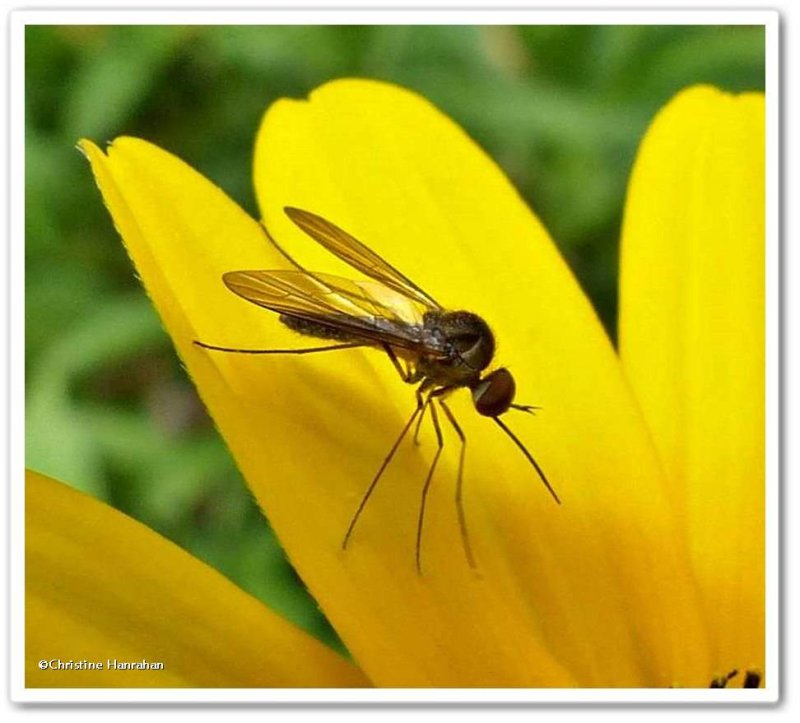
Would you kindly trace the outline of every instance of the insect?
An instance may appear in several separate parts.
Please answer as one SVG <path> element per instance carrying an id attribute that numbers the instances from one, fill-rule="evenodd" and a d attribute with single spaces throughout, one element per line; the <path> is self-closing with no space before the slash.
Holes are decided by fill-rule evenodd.
<path id="1" fill-rule="evenodd" d="M 512 409 L 533 414 L 537 407 L 514 403 L 516 381 L 505 367 L 483 374 L 494 357 L 495 339 L 485 320 L 470 311 L 447 311 L 425 291 L 357 239 L 329 221 L 308 211 L 286 206 L 285 213 L 305 233 L 369 279 L 351 280 L 305 269 L 286 252 L 262 225 L 267 238 L 295 269 L 231 271 L 221 277 L 229 290 L 251 303 L 278 313 L 281 323 L 300 334 L 337 342 L 322 346 L 298 349 L 241 349 L 213 345 L 195 340 L 196 346 L 215 351 L 250 354 L 304 354 L 365 347 L 371 347 L 384 351 L 404 382 L 416 386 L 416 406 L 365 491 L 344 535 L 341 548 L 347 549 L 357 523 L 379 481 L 406 436 L 416 421 L 415 442 L 428 409 L 438 443 L 422 488 L 417 524 L 415 555 L 417 571 L 421 573 L 421 546 L 427 496 L 444 444 L 438 406 L 461 442 L 455 496 L 461 539 L 469 566 L 476 567 L 467 529 L 462 496 L 466 436 L 446 401 L 447 395 L 462 387 L 470 390 L 476 412 L 493 420 L 521 451 L 556 502 L 561 503 L 539 464 L 500 416 Z"/>

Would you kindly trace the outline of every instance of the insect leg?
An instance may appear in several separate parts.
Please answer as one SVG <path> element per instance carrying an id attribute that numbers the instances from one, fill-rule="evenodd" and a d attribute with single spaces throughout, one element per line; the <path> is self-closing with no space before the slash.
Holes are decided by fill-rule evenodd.
<path id="1" fill-rule="evenodd" d="M 466 447 L 466 437 L 461 427 L 456 420 L 454 415 L 443 399 L 439 399 L 439 403 L 459 438 L 461 443 L 459 462 L 456 485 L 455 498 L 462 542 L 466 557 L 470 567 L 474 569 L 477 567 L 470 543 L 466 522 L 462 496 L 463 478 L 463 471 Z"/>
<path id="2" fill-rule="evenodd" d="M 234 353 L 251 354 L 290 354 L 299 355 L 326 351 L 348 349 L 366 346 L 364 343 L 348 343 L 309 348 L 291 349 L 249 349 L 233 348 L 211 345 L 197 340 L 193 340 L 193 344 L 199 347 L 211 350 Z"/>
<path id="3" fill-rule="evenodd" d="M 298 270 L 317 281 L 323 287 L 327 285 L 318 275 L 310 271 L 297 262 L 270 233 L 263 220 L 259 224 L 264 234 L 268 240 L 283 257 L 293 266 Z M 342 289 L 338 292 L 347 297 L 356 298 L 351 292 Z"/>
<path id="4" fill-rule="evenodd" d="M 310 271 L 297 262 L 270 233 L 263 220 L 259 224 L 264 234 L 268 240 L 283 257 L 293 266 L 298 270 L 317 281 L 323 287 L 327 285 L 318 275 Z M 353 295 L 345 290 L 340 291 L 344 296 L 353 297 Z"/>
<path id="5" fill-rule="evenodd" d="M 405 383 L 414 383 L 414 375 L 409 366 L 405 371 L 402 368 L 395 352 L 389 344 L 384 343 L 382 345 L 397 372 Z M 425 415 L 425 408 L 429 402 L 430 396 L 424 404 L 416 424 L 413 440 L 415 445 L 419 445 L 419 434 L 421 425 Z"/>
<path id="6" fill-rule="evenodd" d="M 417 406 L 388 453 L 384 459 L 379 469 L 367 489 L 350 522 L 342 543 L 342 550 L 346 549 L 353 531 L 360 516 L 376 486 L 380 478 L 387 467 L 416 418 L 420 413 L 424 405 L 420 387 L 417 391 Z"/>
<path id="7" fill-rule="evenodd" d="M 419 444 L 419 435 L 423 419 L 424 419 L 426 407 L 431 403 L 431 397 L 434 395 L 431 393 L 426 399 L 424 403 L 422 408 L 421 413 L 417 421 L 413 438 L 414 444 L 417 445 Z"/>
<path id="8" fill-rule="evenodd" d="M 416 563 L 417 573 L 421 575 L 421 541 L 427 497 L 427 496 L 434 472 L 443 449 L 443 438 L 435 406 L 431 403 L 431 399 L 436 392 L 432 392 L 426 399 L 425 405 L 430 406 L 431 416 L 436 434 L 438 447 L 430 466 L 422 491 L 416 538 Z"/>
<path id="9" fill-rule="evenodd" d="M 410 368 L 403 370 L 396 354 L 390 345 L 383 342 L 382 347 L 389 357 L 394 367 L 403 381 L 406 383 L 414 383 L 413 375 Z"/>
<path id="10" fill-rule="evenodd" d="M 284 258 L 293 266 L 298 270 L 305 273 L 308 273 L 306 269 L 299 264 L 274 238 L 270 233 L 262 219 L 259 224 L 265 235 L 269 241 Z"/>

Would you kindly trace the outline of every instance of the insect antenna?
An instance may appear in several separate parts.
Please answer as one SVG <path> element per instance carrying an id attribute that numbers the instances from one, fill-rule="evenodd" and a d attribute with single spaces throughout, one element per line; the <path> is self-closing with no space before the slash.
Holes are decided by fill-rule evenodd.
<path id="1" fill-rule="evenodd" d="M 510 408 L 514 409 L 534 415 L 536 410 L 543 409 L 539 406 L 515 404 L 513 402 L 510 406 Z"/>
<path id="2" fill-rule="evenodd" d="M 534 458 L 521 441 L 499 417 L 491 417 L 498 425 L 512 440 L 533 466 L 537 472 L 540 478 L 557 503 L 561 504 L 560 499 L 550 484 L 541 468 Z"/>

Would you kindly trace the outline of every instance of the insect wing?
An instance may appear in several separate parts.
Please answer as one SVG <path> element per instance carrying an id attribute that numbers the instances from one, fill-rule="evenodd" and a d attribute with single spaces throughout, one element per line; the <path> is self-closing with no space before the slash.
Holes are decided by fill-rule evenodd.
<path id="1" fill-rule="evenodd" d="M 438 310 L 442 308 L 434 299 L 413 282 L 361 242 L 334 224 L 319 216 L 307 211 L 287 206 L 284 211 L 298 227 L 342 260 L 366 275 L 426 307 Z"/>
<path id="2" fill-rule="evenodd" d="M 420 325 L 421 317 L 420 309 L 403 296 L 372 282 L 358 282 L 330 275 L 291 270 L 252 270 L 229 272 L 223 275 L 224 284 L 234 293 L 250 302 L 267 309 L 329 327 L 368 344 L 385 344 L 422 353 L 444 355 L 444 349 L 434 346 L 423 338 Z"/>

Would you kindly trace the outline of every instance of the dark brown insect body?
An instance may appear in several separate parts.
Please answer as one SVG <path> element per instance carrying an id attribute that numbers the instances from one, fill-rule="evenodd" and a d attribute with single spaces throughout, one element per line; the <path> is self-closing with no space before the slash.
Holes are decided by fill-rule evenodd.
<path id="1" fill-rule="evenodd" d="M 429 311 L 424 315 L 423 335 L 430 338 L 432 346 L 441 346 L 445 351 L 444 356 L 423 355 L 417 366 L 422 378 L 427 378 L 437 385 L 471 386 L 478 382 L 481 373 L 490 363 L 494 355 L 495 344 L 493 335 L 487 324 L 478 316 L 470 312 L 464 311 L 447 312 Z"/>
<path id="2" fill-rule="evenodd" d="M 357 522 L 376 484 L 416 420 L 415 440 L 426 411 L 430 410 L 438 445 L 424 484 L 417 527 L 416 562 L 419 571 L 422 532 L 427 494 L 444 443 L 436 406 L 441 409 L 462 443 L 456 487 L 456 501 L 463 544 L 470 566 L 475 565 L 468 536 L 462 502 L 462 490 L 465 435 L 446 402 L 447 395 L 460 388 L 470 388 L 476 411 L 492 420 L 508 435 L 532 465 L 555 500 L 560 501 L 535 459 L 499 416 L 511 409 L 532 412 L 536 407 L 514 404 L 515 382 L 510 372 L 504 368 L 482 375 L 494 357 L 495 339 L 484 319 L 469 311 L 446 311 L 435 300 L 379 256 L 337 226 L 310 212 L 286 207 L 286 213 L 296 225 L 337 256 L 373 280 L 354 281 L 304 269 L 265 231 L 268 238 L 296 269 L 291 270 L 227 272 L 222 279 L 232 292 L 255 304 L 279 313 L 279 320 L 290 329 L 307 336 L 334 341 L 338 343 L 309 349 L 238 349 L 216 346 L 194 341 L 196 345 L 212 350 L 256 354 L 302 354 L 359 347 L 372 347 L 384 350 L 405 383 L 417 385 L 415 409 L 366 491 L 348 527 L 342 546 L 346 548 Z"/>
<path id="3" fill-rule="evenodd" d="M 489 364 L 493 358 L 495 345 L 493 334 L 486 323 L 475 314 L 465 311 L 444 312 L 430 311 L 424 313 L 421 325 L 400 324 L 406 332 L 416 336 L 426 348 L 436 351 L 415 353 L 410 356 L 395 349 L 398 357 L 415 362 L 415 371 L 406 381 L 416 383 L 425 380 L 436 386 L 463 386 L 472 387 L 480 382 L 480 374 Z M 357 342 L 362 341 L 358 335 L 349 334 L 334 317 L 329 324 L 309 321 L 282 313 L 278 319 L 287 327 L 302 334 L 318 338 L 335 339 L 344 342 Z M 398 321 L 375 319 L 375 326 L 390 335 L 398 329 Z"/>

